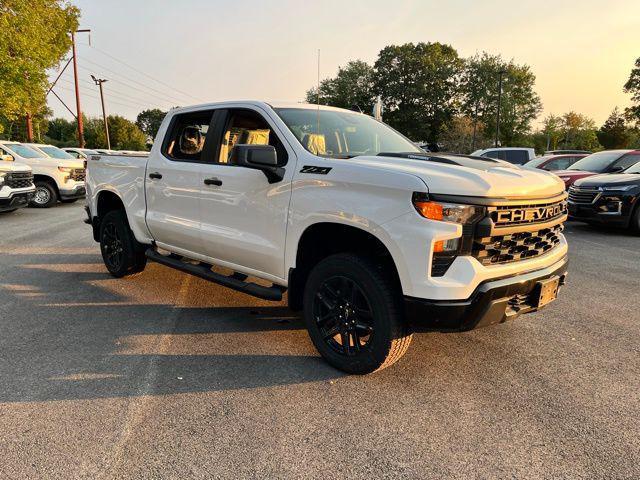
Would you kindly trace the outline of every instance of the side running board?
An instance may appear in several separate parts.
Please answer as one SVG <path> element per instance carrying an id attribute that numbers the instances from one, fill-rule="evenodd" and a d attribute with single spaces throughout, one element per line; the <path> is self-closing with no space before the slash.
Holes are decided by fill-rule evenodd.
<path id="1" fill-rule="evenodd" d="M 246 281 L 247 276 L 236 272 L 229 276 L 220 274 L 211 270 L 211 265 L 202 263 L 198 264 L 193 264 L 185 262 L 174 256 L 165 256 L 160 254 L 152 248 L 146 249 L 146 256 L 151 260 L 164 265 L 218 284 L 262 299 L 274 301 L 281 301 L 285 288 L 278 285 L 273 285 L 269 287 Z"/>

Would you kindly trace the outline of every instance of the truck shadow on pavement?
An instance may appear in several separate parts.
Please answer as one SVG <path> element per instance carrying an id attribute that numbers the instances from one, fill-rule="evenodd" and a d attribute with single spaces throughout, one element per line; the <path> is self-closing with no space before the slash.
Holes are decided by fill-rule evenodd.
<path id="1" fill-rule="evenodd" d="M 149 265 L 141 276 L 130 279 L 113 279 L 106 274 L 97 255 L 5 255 L 0 256 L 3 274 L 0 283 L 0 306 L 4 309 L 0 322 L 3 333 L 0 342 L 0 402 L 46 401 L 163 395 L 255 388 L 331 380 L 343 375 L 322 361 L 309 340 L 301 319 L 281 304 L 274 306 L 156 265 Z"/>

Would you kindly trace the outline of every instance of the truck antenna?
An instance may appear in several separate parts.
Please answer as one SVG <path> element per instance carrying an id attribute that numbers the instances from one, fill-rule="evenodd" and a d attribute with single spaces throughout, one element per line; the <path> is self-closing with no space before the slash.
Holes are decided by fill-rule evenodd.
<path id="1" fill-rule="evenodd" d="M 317 105 L 317 134 L 320 134 L 320 49 L 318 49 L 317 56 L 317 89 L 316 93 Z"/>

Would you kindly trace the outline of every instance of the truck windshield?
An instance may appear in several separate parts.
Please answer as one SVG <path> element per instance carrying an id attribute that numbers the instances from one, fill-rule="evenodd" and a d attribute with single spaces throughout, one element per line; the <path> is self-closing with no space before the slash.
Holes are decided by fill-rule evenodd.
<path id="1" fill-rule="evenodd" d="M 279 108 L 275 110 L 305 149 L 316 155 L 331 158 L 350 158 L 361 155 L 376 155 L 381 152 L 394 153 L 425 153 L 409 140 L 388 126 L 366 115 L 344 111 L 303 108 Z"/>
<path id="2" fill-rule="evenodd" d="M 19 156 L 23 158 L 41 158 L 43 155 L 34 150 L 24 145 L 18 144 L 5 144 L 5 147 Z"/>
<path id="3" fill-rule="evenodd" d="M 61 159 L 73 159 L 74 157 L 62 150 L 56 147 L 52 146 L 40 146 L 39 149 L 52 158 Z"/>

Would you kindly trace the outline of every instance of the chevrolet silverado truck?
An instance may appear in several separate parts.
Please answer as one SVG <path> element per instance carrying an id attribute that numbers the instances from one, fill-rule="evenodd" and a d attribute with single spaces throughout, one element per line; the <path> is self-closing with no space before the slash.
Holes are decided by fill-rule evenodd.
<path id="1" fill-rule="evenodd" d="M 85 170 L 83 161 L 70 157 L 60 158 L 62 151 L 54 156 L 18 142 L 8 141 L 0 141 L 0 153 L 13 159 L 17 162 L 29 165 L 33 172 L 36 191 L 30 203 L 31 207 L 47 208 L 56 204 L 59 200 L 65 203 L 70 203 L 85 197 Z M 41 147 L 49 147 L 45 145 Z"/>
<path id="2" fill-rule="evenodd" d="M 302 315 L 313 344 L 330 364 L 349 373 L 366 374 L 391 365 L 405 353 L 411 341 L 412 327 L 420 324 L 440 330 L 464 330 L 499 323 L 539 309 L 555 299 L 567 276 L 567 244 L 562 232 L 567 213 L 565 186 L 559 178 L 542 170 L 523 169 L 498 159 L 426 153 L 393 129 L 367 115 L 325 106 L 246 101 L 217 103 L 171 110 L 162 124 L 149 156 L 91 155 L 88 160 L 87 223 L 91 224 L 107 270 L 117 278 L 143 271 L 147 259 L 261 298 L 280 302 L 286 290 L 288 305 Z"/>
<path id="3" fill-rule="evenodd" d="M 15 211 L 19 208 L 26 207 L 31 200 L 35 192 L 35 187 L 33 181 L 33 174 L 29 166 L 13 162 L 9 156 L 1 155 L 0 158 L 0 212 L 6 213 Z"/>

